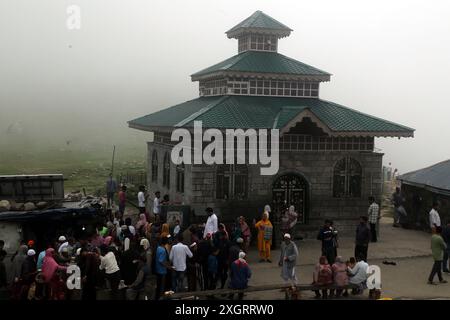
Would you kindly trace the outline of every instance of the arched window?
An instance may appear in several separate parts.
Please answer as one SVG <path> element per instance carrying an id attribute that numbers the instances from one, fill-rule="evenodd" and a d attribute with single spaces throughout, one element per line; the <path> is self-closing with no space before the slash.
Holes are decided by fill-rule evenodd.
<path id="1" fill-rule="evenodd" d="M 157 183 L 158 177 L 158 159 L 157 152 L 155 149 L 152 154 L 151 171 L 151 181 L 155 183 Z"/>
<path id="2" fill-rule="evenodd" d="M 170 187 L 170 156 L 169 152 L 167 152 L 164 157 L 163 170 L 163 186 L 167 187 L 168 190 Z"/>
<path id="3" fill-rule="evenodd" d="M 185 172 L 185 168 L 184 164 L 179 164 L 181 165 L 177 165 L 176 170 L 176 191 L 182 193 L 184 193 Z"/>
<path id="4" fill-rule="evenodd" d="M 341 197 L 361 197 L 361 186 L 362 169 L 360 164 L 357 160 L 347 157 L 342 159 L 337 162 L 334 168 L 333 187 L 333 196 L 338 198 Z"/>
<path id="5" fill-rule="evenodd" d="M 217 167 L 216 178 L 216 199 L 232 199 L 243 200 L 247 198 L 248 180 L 248 169 L 246 165 L 220 165 Z"/>

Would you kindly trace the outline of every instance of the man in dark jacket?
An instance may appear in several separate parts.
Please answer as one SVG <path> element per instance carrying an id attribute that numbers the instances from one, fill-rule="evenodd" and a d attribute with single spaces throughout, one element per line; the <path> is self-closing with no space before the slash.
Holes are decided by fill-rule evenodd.
<path id="1" fill-rule="evenodd" d="M 239 258 L 239 254 L 241 251 L 245 251 L 243 250 L 243 246 L 244 240 L 240 237 L 235 240 L 235 242 L 229 247 L 228 254 L 228 263 L 230 267 L 232 263 Z"/>
<path id="2" fill-rule="evenodd" d="M 226 281 L 228 277 L 228 270 L 229 266 L 228 262 L 230 243 L 228 236 L 225 230 L 225 226 L 222 224 L 220 224 L 218 230 L 213 237 L 214 246 L 219 249 L 219 253 L 217 257 L 218 261 L 218 276 L 221 282 L 221 289 L 223 289 L 225 285 Z"/>
<path id="3" fill-rule="evenodd" d="M 361 216 L 360 219 L 360 223 L 357 228 L 356 231 L 355 253 L 355 257 L 359 257 L 366 262 L 367 262 L 367 257 L 368 247 L 370 239 L 370 229 L 368 225 L 368 220 L 367 216 Z"/>
<path id="4" fill-rule="evenodd" d="M 325 224 L 324 225 L 320 230 L 316 239 L 322 241 L 322 256 L 326 256 L 327 259 L 329 264 L 331 265 L 335 262 L 336 254 L 336 243 L 335 238 L 336 234 L 333 228 L 332 227 L 332 221 L 328 220 L 325 220 Z"/>
<path id="5" fill-rule="evenodd" d="M 211 253 L 212 253 L 213 249 L 213 247 L 210 234 L 208 234 L 206 239 L 201 239 L 197 245 L 197 247 L 198 261 L 202 269 L 203 283 L 203 285 L 202 290 L 206 290 L 209 288 L 208 269 L 208 258 Z"/>
<path id="6" fill-rule="evenodd" d="M 150 275 L 151 271 L 147 263 L 145 256 L 139 256 L 137 260 L 138 260 L 138 272 L 135 281 L 130 285 L 128 287 L 126 291 L 126 299 L 129 300 L 137 300 L 139 297 L 139 293 L 140 291 L 144 291 L 145 289 L 146 282 Z"/>

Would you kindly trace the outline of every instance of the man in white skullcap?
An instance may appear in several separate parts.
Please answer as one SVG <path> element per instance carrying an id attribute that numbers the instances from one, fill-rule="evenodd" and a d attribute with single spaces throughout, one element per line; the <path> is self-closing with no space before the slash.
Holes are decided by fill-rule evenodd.
<path id="1" fill-rule="evenodd" d="M 298 254 L 298 249 L 295 243 L 291 239 L 291 235 L 287 233 L 284 236 L 284 240 L 281 246 L 281 252 L 280 256 L 279 265 L 282 267 L 281 276 L 286 283 L 286 285 L 290 283 L 293 287 L 297 284 L 297 280 L 295 268 L 297 260 Z"/>
<path id="2" fill-rule="evenodd" d="M 58 240 L 59 244 L 58 251 L 58 253 L 61 253 L 64 248 L 68 247 L 69 244 L 65 236 L 60 236 Z"/>
<path id="3" fill-rule="evenodd" d="M 35 250 L 31 249 L 30 248 L 27 252 L 27 256 L 22 264 L 21 269 L 21 282 L 24 287 L 31 285 L 34 282 L 36 274 L 37 267 L 36 266 L 36 254 Z"/>
<path id="4" fill-rule="evenodd" d="M 230 276 L 231 278 L 230 284 L 230 288 L 235 289 L 246 289 L 248 286 L 248 282 L 251 276 L 251 271 L 247 262 L 245 259 L 246 255 L 242 250 L 239 254 L 239 258 L 232 263 L 231 266 Z M 244 293 L 240 292 L 238 295 L 238 299 L 241 300 L 243 299 Z M 234 294 L 230 294 L 229 299 L 233 299 Z"/>

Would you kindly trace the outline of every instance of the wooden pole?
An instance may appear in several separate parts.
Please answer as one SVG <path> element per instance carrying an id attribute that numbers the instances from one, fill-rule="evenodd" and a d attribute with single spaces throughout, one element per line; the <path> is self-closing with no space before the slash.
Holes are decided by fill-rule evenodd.
<path id="1" fill-rule="evenodd" d="M 113 176 L 114 167 L 115 151 L 115 146 L 114 144 L 113 149 L 112 161 L 111 172 L 111 176 Z"/>

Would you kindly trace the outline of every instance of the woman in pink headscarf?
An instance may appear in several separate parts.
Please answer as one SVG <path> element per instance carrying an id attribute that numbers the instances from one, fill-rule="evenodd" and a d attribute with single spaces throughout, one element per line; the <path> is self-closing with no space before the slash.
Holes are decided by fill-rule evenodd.
<path id="1" fill-rule="evenodd" d="M 148 223 L 147 220 L 146 216 L 143 212 L 139 217 L 139 221 L 136 223 L 135 227 L 138 234 L 142 236 L 145 234 L 146 228 Z"/>
<path id="2" fill-rule="evenodd" d="M 112 236 L 108 236 L 104 238 L 104 245 L 109 246 L 113 245 L 112 244 L 113 238 Z"/>
<path id="3" fill-rule="evenodd" d="M 67 267 L 59 265 L 54 259 L 55 255 L 55 251 L 52 247 L 46 250 L 46 254 L 43 261 L 42 270 L 42 276 L 44 281 L 48 286 L 50 290 L 50 300 L 59 300 L 63 296 L 63 292 L 61 289 L 61 280 L 57 274 L 57 270 L 61 270 L 66 271 Z"/>
<path id="4" fill-rule="evenodd" d="M 244 241 L 244 252 L 248 252 L 249 244 L 250 246 L 251 236 L 251 231 L 247 223 L 246 222 L 245 217 L 241 216 L 239 218 L 239 226 L 241 233 L 241 235 Z"/>

